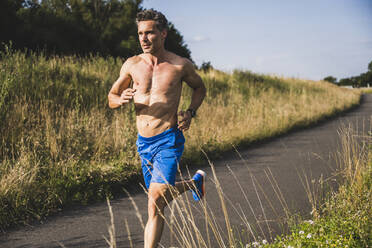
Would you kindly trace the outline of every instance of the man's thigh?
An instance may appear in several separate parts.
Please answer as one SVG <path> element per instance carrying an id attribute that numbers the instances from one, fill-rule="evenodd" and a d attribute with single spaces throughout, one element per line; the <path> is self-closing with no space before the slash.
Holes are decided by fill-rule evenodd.
<path id="1" fill-rule="evenodd" d="M 182 154 L 182 150 L 171 148 L 173 149 L 165 149 L 157 153 L 153 160 L 153 167 L 152 174 L 151 183 L 156 183 L 169 184 L 173 186 L 175 185 L 175 181 L 180 159 Z"/>

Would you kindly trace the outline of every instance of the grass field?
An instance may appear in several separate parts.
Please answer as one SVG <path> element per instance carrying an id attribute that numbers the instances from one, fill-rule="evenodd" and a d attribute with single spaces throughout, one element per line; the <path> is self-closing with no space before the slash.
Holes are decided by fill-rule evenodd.
<path id="1" fill-rule="evenodd" d="M 372 88 L 362 88 L 360 89 L 362 93 L 367 94 L 372 94 Z"/>
<path id="2" fill-rule="evenodd" d="M 318 208 L 314 208 L 311 220 L 304 220 L 293 224 L 290 234 L 281 236 L 271 243 L 263 244 L 262 241 L 246 245 L 246 247 L 265 247 L 269 248 L 284 247 L 290 248 L 299 247 L 313 248 L 322 247 L 348 247 L 358 248 L 371 247 L 372 243 L 372 231 L 371 227 L 372 207 L 372 196 L 371 192 L 372 182 L 372 140 L 371 126 L 369 126 L 369 135 L 362 135 L 350 127 L 340 130 L 340 134 L 342 147 L 337 156 L 339 166 L 337 173 L 339 176 L 338 189 L 327 193 L 327 197 L 321 200 Z M 319 198 L 316 195 L 311 197 Z"/>
<path id="3" fill-rule="evenodd" d="M 372 205 L 371 187 L 372 183 L 372 140 L 371 125 L 368 126 L 369 134 L 359 132 L 350 126 L 339 129 L 341 148 L 334 156 L 338 166 L 330 177 L 320 179 L 315 182 L 309 182 L 305 184 L 309 202 L 312 206 L 311 218 L 304 220 L 302 216 L 297 216 L 290 212 L 281 193 L 280 188 L 273 177 L 266 182 L 277 188 L 276 195 L 283 203 L 284 210 L 288 213 L 284 221 L 288 224 L 288 228 L 283 228 L 283 234 L 275 237 L 262 235 L 257 227 L 262 222 L 257 219 L 258 212 L 247 208 L 243 209 L 236 207 L 237 204 L 231 202 L 222 187 L 211 162 L 213 184 L 209 187 L 215 187 L 219 198 L 219 204 L 211 206 L 207 201 L 199 202 L 200 211 L 194 211 L 186 196 L 180 197 L 170 204 L 169 213 L 164 217 L 173 238 L 173 247 L 202 248 L 218 247 L 243 248 L 293 248 L 344 247 L 363 248 L 372 246 L 372 231 L 371 227 Z M 309 184 L 328 186 L 332 178 L 337 178 L 337 187 L 328 187 L 326 192 L 313 190 Z M 106 239 L 110 248 L 116 247 L 115 232 L 115 226 L 112 219 L 112 224 L 109 228 L 110 239 Z M 238 185 L 237 194 L 242 195 L 241 203 L 246 202 L 249 206 L 250 201 L 231 170 L 229 171 Z M 234 229 L 229 216 L 235 212 L 241 217 L 239 229 Z M 195 219 L 205 219 L 205 225 L 195 225 Z M 246 217 L 251 211 L 255 218 L 249 222 Z M 132 248 L 130 231 L 127 226 L 128 239 Z M 108 201 L 111 218 L 113 218 L 112 210 Z M 137 216 L 141 216 L 141 213 L 137 212 Z M 248 244 L 246 240 L 251 240 Z"/>
<path id="4" fill-rule="evenodd" d="M 0 226 L 4 228 L 48 215 L 52 212 L 74 203 L 84 204 L 120 193 L 122 186 L 132 180 L 137 180 L 140 174 L 139 161 L 135 148 L 136 133 L 134 109 L 132 105 L 116 110 L 109 109 L 107 105 L 107 94 L 112 84 L 116 80 L 123 60 L 93 56 L 88 58 L 70 57 L 50 57 L 7 50 L 0 55 L 0 79 L 1 83 L 0 106 Z M 187 140 L 183 162 L 189 164 L 203 163 L 202 149 L 211 157 L 219 156 L 225 151 L 231 150 L 233 145 L 240 146 L 281 134 L 296 127 L 306 126 L 328 116 L 347 109 L 359 103 L 360 93 L 326 83 L 256 74 L 246 71 L 235 71 L 230 74 L 212 70 L 208 72 L 199 72 L 207 87 L 207 96 L 190 129 L 185 135 Z M 184 88 L 180 108 L 185 109 L 189 104 L 191 92 L 189 88 Z"/>

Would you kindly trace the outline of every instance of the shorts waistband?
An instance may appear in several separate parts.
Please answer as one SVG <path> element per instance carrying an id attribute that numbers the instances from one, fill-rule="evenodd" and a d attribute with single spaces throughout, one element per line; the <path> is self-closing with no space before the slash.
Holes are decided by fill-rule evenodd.
<path id="1" fill-rule="evenodd" d="M 145 142 L 151 142 L 161 139 L 166 136 L 166 135 L 170 133 L 175 132 L 179 129 L 175 127 L 171 127 L 173 128 L 170 128 L 161 133 L 151 137 L 144 137 L 139 134 L 138 135 L 138 141 Z"/>

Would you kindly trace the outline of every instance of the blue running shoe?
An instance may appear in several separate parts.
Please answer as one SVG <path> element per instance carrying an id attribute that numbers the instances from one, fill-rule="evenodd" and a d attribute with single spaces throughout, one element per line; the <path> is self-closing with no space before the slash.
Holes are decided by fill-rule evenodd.
<path id="1" fill-rule="evenodd" d="M 204 171 L 200 170 L 198 170 L 192 179 L 193 179 L 195 183 L 196 189 L 192 189 L 192 194 L 195 201 L 199 201 L 204 197 L 205 193 L 205 182 L 206 174 Z"/>

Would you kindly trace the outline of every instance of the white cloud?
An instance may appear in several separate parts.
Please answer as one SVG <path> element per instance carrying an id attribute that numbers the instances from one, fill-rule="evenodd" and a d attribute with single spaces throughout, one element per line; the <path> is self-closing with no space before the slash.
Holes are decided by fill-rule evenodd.
<path id="1" fill-rule="evenodd" d="M 193 43 L 194 42 L 201 42 L 209 40 L 209 38 L 205 36 L 199 35 L 195 36 L 192 38 Z"/>

